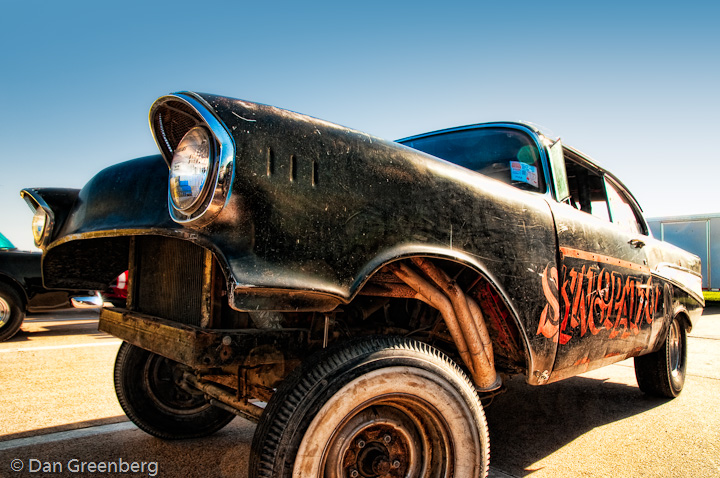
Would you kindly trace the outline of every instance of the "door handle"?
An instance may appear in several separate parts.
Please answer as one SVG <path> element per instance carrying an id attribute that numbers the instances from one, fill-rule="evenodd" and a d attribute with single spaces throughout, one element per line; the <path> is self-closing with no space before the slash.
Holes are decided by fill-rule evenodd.
<path id="1" fill-rule="evenodd" d="M 636 248 L 641 248 L 645 246 L 645 242 L 639 239 L 632 239 L 627 243 L 629 244 Z"/>

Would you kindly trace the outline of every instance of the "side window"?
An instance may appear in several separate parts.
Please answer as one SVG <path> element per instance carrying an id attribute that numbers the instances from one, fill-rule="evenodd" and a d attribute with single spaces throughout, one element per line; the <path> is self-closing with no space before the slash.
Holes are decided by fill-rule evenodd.
<path id="1" fill-rule="evenodd" d="M 612 219 L 613 223 L 618 225 L 627 231 L 633 233 L 637 233 L 644 234 L 643 228 L 628 198 L 612 183 L 607 181 L 607 191 Z"/>
<path id="2" fill-rule="evenodd" d="M 568 201 L 575 208 L 604 220 L 610 222 L 610 218 L 608 206 L 608 200 L 605 187 L 605 182 L 602 176 L 597 172 L 583 166 L 568 159 L 565 164 L 567 174 L 570 197 Z"/>

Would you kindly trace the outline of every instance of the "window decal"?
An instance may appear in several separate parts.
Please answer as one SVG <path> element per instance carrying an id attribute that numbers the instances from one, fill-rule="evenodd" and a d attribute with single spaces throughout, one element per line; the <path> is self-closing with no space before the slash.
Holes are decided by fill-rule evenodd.
<path id="1" fill-rule="evenodd" d="M 526 183 L 538 188 L 538 176 L 536 167 L 526 163 L 517 161 L 510 161 L 511 173 L 511 180 Z"/>

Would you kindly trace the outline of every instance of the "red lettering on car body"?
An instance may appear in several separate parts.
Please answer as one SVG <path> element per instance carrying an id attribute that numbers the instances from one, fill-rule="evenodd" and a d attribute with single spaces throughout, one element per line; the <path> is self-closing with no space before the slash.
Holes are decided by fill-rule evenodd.
<path id="1" fill-rule="evenodd" d="M 653 282 L 652 277 L 644 278 L 584 265 L 579 269 L 562 267 L 562 277 L 558 278 L 558 270 L 549 264 L 542 273 L 542 286 L 547 303 L 542 312 L 537 333 L 564 345 L 576 337 L 584 337 L 589 332 L 594 336 L 604 330 L 608 331 L 608 339 L 624 339 L 634 335 L 639 335 L 643 326 L 652 323 L 654 314 L 657 310 L 661 292 L 659 286 Z M 559 289 L 557 282 L 561 279 Z"/>

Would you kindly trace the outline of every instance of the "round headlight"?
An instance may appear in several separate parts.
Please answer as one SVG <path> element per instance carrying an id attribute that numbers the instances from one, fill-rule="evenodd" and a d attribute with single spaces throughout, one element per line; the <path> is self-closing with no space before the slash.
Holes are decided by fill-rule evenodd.
<path id="1" fill-rule="evenodd" d="M 35 244 L 39 246 L 41 244 L 45 231 L 47 224 L 47 214 L 42 207 L 38 207 L 35 212 L 32 219 L 32 231 Z"/>
<path id="2" fill-rule="evenodd" d="M 183 212 L 191 210 L 199 203 L 203 196 L 203 192 L 211 167 L 211 143 L 209 133 L 203 127 L 194 127 L 186 133 L 175 149 L 170 169 L 169 182 L 170 196 L 175 207 Z"/>

